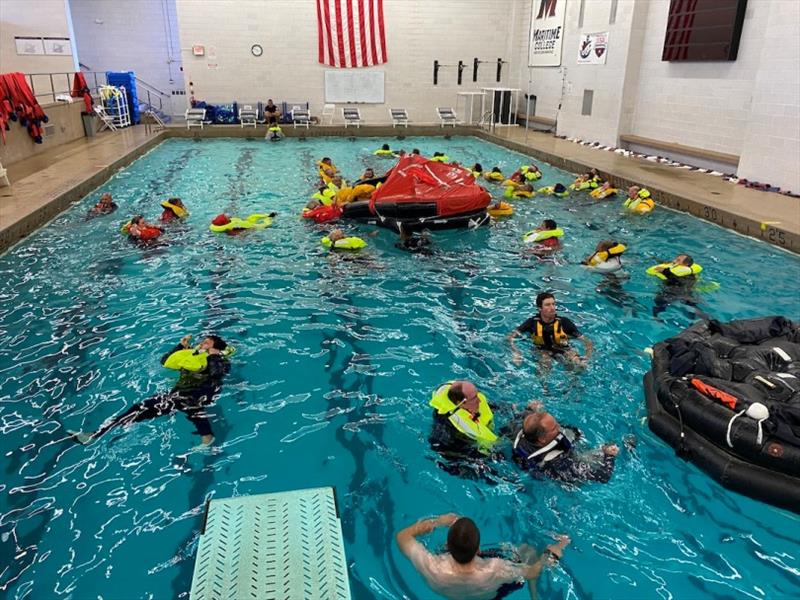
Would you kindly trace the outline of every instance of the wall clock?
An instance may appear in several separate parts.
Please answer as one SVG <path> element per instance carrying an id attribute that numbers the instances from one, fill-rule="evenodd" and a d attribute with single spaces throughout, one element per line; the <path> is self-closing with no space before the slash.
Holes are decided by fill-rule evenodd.
<path id="1" fill-rule="evenodd" d="M 254 44 L 251 48 L 251 52 L 253 56 L 258 57 L 260 57 L 263 53 L 263 47 L 258 44 Z"/>

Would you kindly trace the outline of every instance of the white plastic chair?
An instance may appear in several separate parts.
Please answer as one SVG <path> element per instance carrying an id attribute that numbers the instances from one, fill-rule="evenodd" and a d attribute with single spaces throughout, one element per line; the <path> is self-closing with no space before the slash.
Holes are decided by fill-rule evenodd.
<path id="1" fill-rule="evenodd" d="M 437 114 L 440 120 L 440 125 L 443 129 L 446 125 L 450 125 L 455 128 L 457 121 L 457 116 L 454 110 L 450 107 L 437 107 Z"/>
<path id="2" fill-rule="evenodd" d="M 402 108 L 403 109 L 390 108 L 390 114 L 392 121 L 393 128 L 399 125 L 407 128 L 409 120 L 408 114 L 406 109 Z"/>
<path id="3" fill-rule="evenodd" d="M 354 125 L 358 128 L 360 128 L 361 120 L 360 111 L 358 108 L 350 107 L 342 108 L 342 114 L 345 124 L 345 129 L 350 125 Z"/>
<path id="4" fill-rule="evenodd" d="M 304 127 L 308 129 L 311 121 L 310 113 L 308 109 L 299 107 L 293 107 L 291 112 L 291 116 L 294 128 L 300 127 Z"/>
<path id="5" fill-rule="evenodd" d="M 251 105 L 244 105 L 239 111 L 239 117 L 241 129 L 247 126 L 257 127 L 257 110 Z"/>
<path id="6" fill-rule="evenodd" d="M 188 108 L 185 113 L 186 124 L 188 130 L 192 127 L 199 127 L 203 130 L 206 114 L 206 109 L 202 108 Z"/>
<path id="7" fill-rule="evenodd" d="M 323 109 L 321 115 L 321 121 L 323 121 L 324 123 L 325 117 L 328 117 L 328 124 L 332 124 L 335 114 L 335 108 L 336 108 L 335 104 L 324 104 Z"/>
<path id="8" fill-rule="evenodd" d="M 106 129 L 113 131 L 117 130 L 113 117 L 107 113 L 103 105 L 101 104 L 94 104 L 94 111 L 101 121 L 101 125 L 99 126 L 97 131 L 98 133 Z"/>

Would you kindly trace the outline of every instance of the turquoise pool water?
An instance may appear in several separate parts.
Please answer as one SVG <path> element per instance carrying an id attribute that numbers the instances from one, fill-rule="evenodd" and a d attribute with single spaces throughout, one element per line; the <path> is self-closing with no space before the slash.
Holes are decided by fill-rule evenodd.
<path id="1" fill-rule="evenodd" d="M 622 216 L 617 202 L 544 198 L 516 201 L 516 215 L 479 230 L 435 233 L 433 257 L 412 256 L 394 248 L 395 236 L 382 229 L 359 261 L 335 260 L 320 248 L 321 230 L 297 218 L 316 177 L 315 161 L 327 154 L 352 179 L 366 167 L 391 164 L 371 154 L 385 140 L 364 138 L 268 142 L 260 140 L 169 140 L 0 258 L 0 431 L 5 470 L 0 486 L 0 590 L 9 598 L 187 598 L 205 499 L 334 484 L 338 493 L 354 598 L 428 598 L 432 595 L 394 545 L 394 532 L 420 517 L 452 511 L 471 516 L 482 528 L 484 545 L 527 542 L 542 548 L 551 533 L 567 533 L 574 539 L 559 568 L 544 574 L 538 586 L 543 598 L 775 598 L 797 596 L 800 577 L 800 518 L 723 490 L 650 433 L 644 423 L 642 376 L 649 366 L 642 349 L 692 323 L 690 308 L 674 304 L 656 320 L 650 315 L 658 283 L 644 274 L 645 267 L 683 251 L 692 254 L 720 289 L 699 294 L 699 309 L 720 319 L 800 313 L 798 257 L 660 207 L 646 219 Z M 443 381 L 453 377 L 473 379 L 498 405 L 541 399 L 564 422 L 579 425 L 592 445 L 634 434 L 638 447 L 621 452 L 612 482 L 567 489 L 553 482 L 531 480 L 510 464 L 498 466 L 503 478 L 496 485 L 457 478 L 437 468 L 428 445 L 430 391 Z M 218 332 L 239 348 L 214 412 L 216 447 L 211 453 L 191 450 L 198 441 L 184 415 L 150 421 L 86 447 L 65 440 L 65 429 L 93 429 L 111 415 L 173 384 L 175 374 L 160 367 L 159 357 L 185 333 Z M 562 308 L 596 344 L 589 371 L 575 375 L 556 366 L 545 389 L 530 362 L 513 366 L 504 336 L 532 313 L 535 293 L 555 289 Z M 132 213 L 157 217 L 159 201 L 169 195 L 182 196 L 192 213 L 187 223 L 168 231 L 169 246 L 143 250 L 129 244 L 117 230 Z M 410 138 L 392 145 L 446 153 L 454 160 L 512 171 L 523 161 L 521 155 L 473 138 Z M 577 264 L 605 236 L 625 241 L 628 277 L 614 286 Z M 521 235 L 548 216 L 566 230 L 565 248 L 556 265 L 521 255 Z M 231 214 L 278 211 L 274 227 L 239 238 L 209 233 L 208 221 L 223 210 Z M 83 216 L 103 191 L 111 191 L 121 210 L 87 222 Z M 545 184 L 571 181 L 570 174 L 541 164 Z M 445 542 L 441 532 L 427 540 L 433 548 Z M 347 226 L 363 236 L 373 228 Z"/>

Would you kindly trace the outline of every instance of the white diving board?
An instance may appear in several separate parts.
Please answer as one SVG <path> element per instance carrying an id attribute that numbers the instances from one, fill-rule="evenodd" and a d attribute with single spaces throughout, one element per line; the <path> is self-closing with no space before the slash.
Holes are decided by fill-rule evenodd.
<path id="1" fill-rule="evenodd" d="M 248 598 L 259 600 L 350 600 L 350 589 L 340 521 L 333 488 L 327 487 L 250 496 L 211 500 L 207 508 L 206 517 L 197 552 L 189 600 L 238 600 Z"/>

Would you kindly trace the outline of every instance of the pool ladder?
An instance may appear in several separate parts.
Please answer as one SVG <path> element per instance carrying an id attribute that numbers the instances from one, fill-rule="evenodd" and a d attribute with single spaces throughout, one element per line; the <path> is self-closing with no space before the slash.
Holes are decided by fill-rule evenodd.
<path id="1" fill-rule="evenodd" d="M 484 112 L 481 117 L 480 121 L 478 122 L 478 126 L 483 129 L 485 128 L 488 131 L 492 131 L 495 127 L 494 112 L 490 110 Z"/>

